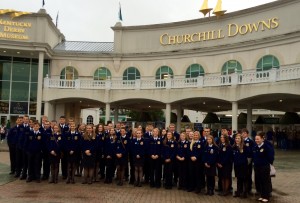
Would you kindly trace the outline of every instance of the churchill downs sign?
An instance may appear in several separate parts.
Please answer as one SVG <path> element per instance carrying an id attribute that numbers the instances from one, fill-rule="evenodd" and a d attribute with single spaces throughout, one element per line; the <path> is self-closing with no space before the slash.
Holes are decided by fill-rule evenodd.
<path id="1" fill-rule="evenodd" d="M 262 20 L 257 22 L 245 24 L 241 25 L 234 23 L 227 24 L 226 29 L 222 29 L 206 31 L 197 32 L 190 34 L 171 35 L 168 33 L 164 33 L 164 34 L 160 36 L 160 44 L 164 46 L 171 45 L 177 45 L 184 44 L 193 43 L 212 40 L 223 39 L 227 37 L 231 38 L 240 35 L 242 36 L 253 33 L 258 32 L 275 29 L 279 26 L 279 19 L 276 17 L 265 20 Z"/>

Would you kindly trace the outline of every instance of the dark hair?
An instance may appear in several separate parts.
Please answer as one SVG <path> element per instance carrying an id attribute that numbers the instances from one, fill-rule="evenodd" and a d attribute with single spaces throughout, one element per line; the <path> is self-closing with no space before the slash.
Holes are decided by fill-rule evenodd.
<path id="1" fill-rule="evenodd" d="M 264 139 L 265 133 L 262 131 L 258 131 L 256 134 L 256 136 L 258 136 L 262 138 L 263 139 Z"/>
<path id="2" fill-rule="evenodd" d="M 225 146 L 229 146 L 230 145 L 229 136 L 226 135 L 221 135 L 220 138 L 220 140 L 222 136 L 224 137 L 225 141 Z M 221 142 L 220 141 L 220 143 L 221 143 Z"/>
<path id="3" fill-rule="evenodd" d="M 249 133 L 248 129 L 244 128 L 240 131 L 243 133 L 244 132 L 248 134 L 249 134 Z"/>

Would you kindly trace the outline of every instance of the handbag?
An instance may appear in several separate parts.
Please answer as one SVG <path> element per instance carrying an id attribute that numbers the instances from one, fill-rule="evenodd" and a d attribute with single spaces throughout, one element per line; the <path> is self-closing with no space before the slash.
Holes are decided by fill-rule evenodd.
<path id="1" fill-rule="evenodd" d="M 275 165 L 270 164 L 270 175 L 271 177 L 275 177 L 276 175 L 276 170 L 274 166 Z"/>

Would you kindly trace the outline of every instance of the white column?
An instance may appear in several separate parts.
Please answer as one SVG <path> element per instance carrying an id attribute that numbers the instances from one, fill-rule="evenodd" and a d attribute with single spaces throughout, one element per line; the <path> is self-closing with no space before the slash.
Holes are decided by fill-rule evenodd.
<path id="1" fill-rule="evenodd" d="M 109 120 L 110 122 L 110 103 L 106 103 L 105 119 L 105 123 L 106 125 Z"/>
<path id="2" fill-rule="evenodd" d="M 54 120 L 55 118 L 55 114 L 56 108 L 55 110 L 55 105 L 50 103 L 51 102 L 46 101 L 48 102 L 45 102 L 44 111 L 44 115 L 47 116 L 49 121 Z"/>
<path id="3" fill-rule="evenodd" d="M 247 106 L 247 128 L 249 132 L 250 137 L 252 134 L 252 106 L 253 105 L 249 104 Z"/>
<path id="4" fill-rule="evenodd" d="M 170 124 L 171 118 L 171 106 L 168 102 L 168 104 L 166 104 L 165 117 L 165 127 L 168 128 Z"/>
<path id="5" fill-rule="evenodd" d="M 115 108 L 114 113 L 114 126 L 118 121 L 118 108 Z"/>
<path id="6" fill-rule="evenodd" d="M 182 109 L 181 108 L 177 108 L 177 120 L 176 127 L 176 131 L 180 133 L 181 131 L 181 123 L 182 113 Z"/>
<path id="7" fill-rule="evenodd" d="M 38 69 L 38 77 L 37 94 L 37 103 L 36 116 L 36 120 L 40 121 L 41 117 L 42 100 L 42 91 L 43 75 L 44 56 L 44 52 L 39 52 L 39 56 Z"/>
<path id="8" fill-rule="evenodd" d="M 238 103 L 234 101 L 233 103 L 232 101 L 232 130 L 236 130 L 237 132 L 238 128 L 237 130 L 238 126 L 238 118 L 237 120 L 238 116 L 237 118 L 238 110 Z"/>

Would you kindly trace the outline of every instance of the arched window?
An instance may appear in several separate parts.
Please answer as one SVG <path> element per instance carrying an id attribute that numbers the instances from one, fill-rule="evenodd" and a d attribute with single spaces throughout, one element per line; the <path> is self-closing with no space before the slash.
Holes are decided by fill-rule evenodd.
<path id="1" fill-rule="evenodd" d="M 105 80 L 109 77 L 111 77 L 111 73 L 108 69 L 104 67 L 101 67 L 97 69 L 94 74 L 94 80 Z"/>
<path id="2" fill-rule="evenodd" d="M 236 60 L 230 60 L 226 62 L 225 62 L 222 68 L 221 74 L 224 75 L 228 75 L 234 73 L 242 73 L 242 67 L 240 63 Z"/>
<path id="3" fill-rule="evenodd" d="M 173 77 L 173 72 L 171 68 L 167 66 L 161 66 L 156 72 L 156 79 L 168 79 L 168 77 L 174 78 Z"/>
<path id="4" fill-rule="evenodd" d="M 60 75 L 60 79 L 73 80 L 78 79 L 78 72 L 75 68 L 71 66 L 68 66 L 66 67 L 62 70 Z"/>
<path id="5" fill-rule="evenodd" d="M 268 55 L 264 56 L 259 60 L 257 64 L 256 71 L 265 71 L 269 70 L 273 68 L 277 68 L 277 70 L 280 66 L 279 61 L 275 56 L 271 55 Z"/>
<path id="6" fill-rule="evenodd" d="M 134 67 L 130 67 L 126 69 L 123 74 L 123 80 L 133 80 L 140 79 L 140 73 L 138 69 Z"/>
<path id="7" fill-rule="evenodd" d="M 204 71 L 203 67 L 199 64 L 194 64 L 190 65 L 186 71 L 186 76 L 184 77 L 189 78 L 195 78 L 199 76 L 204 76 Z"/>
<path id="8" fill-rule="evenodd" d="M 89 115 L 87 118 L 87 119 L 86 123 L 89 124 L 93 124 L 93 116 Z"/>

